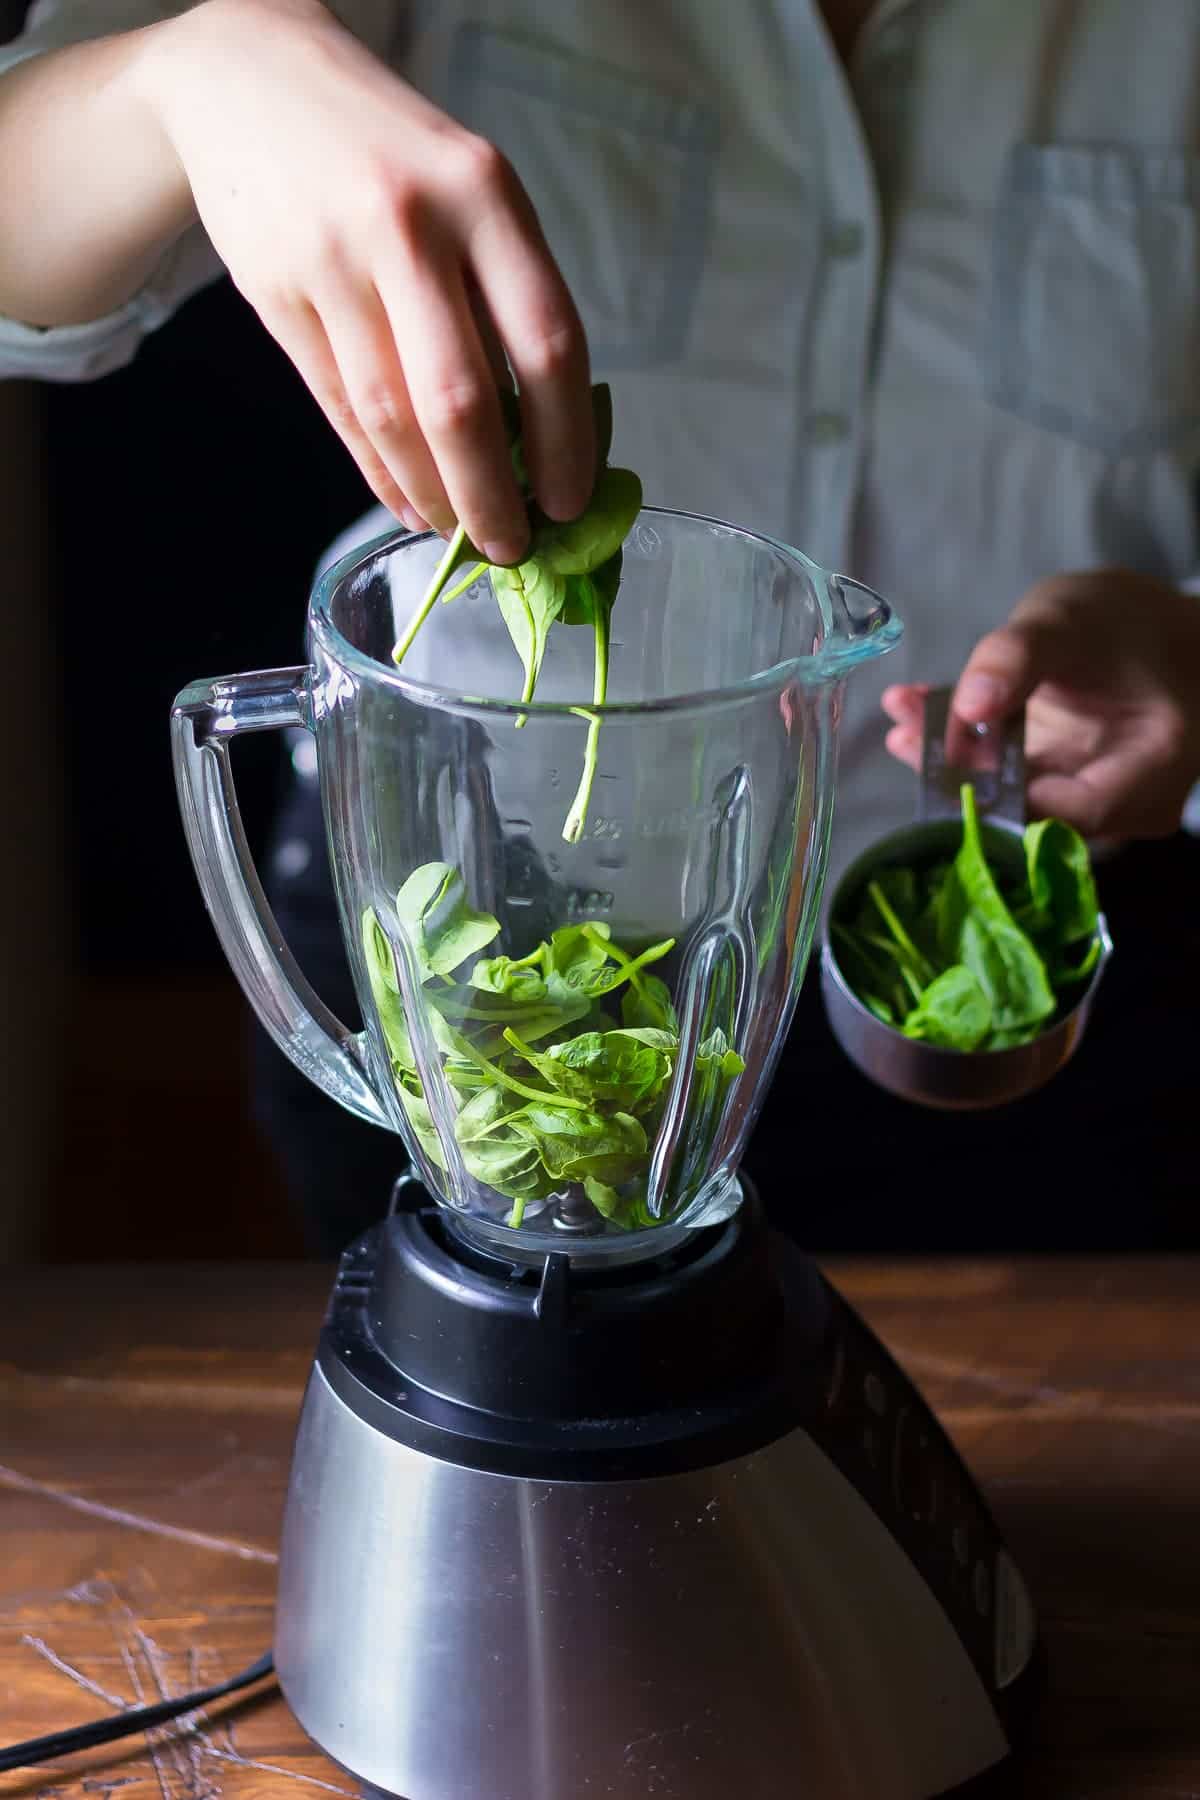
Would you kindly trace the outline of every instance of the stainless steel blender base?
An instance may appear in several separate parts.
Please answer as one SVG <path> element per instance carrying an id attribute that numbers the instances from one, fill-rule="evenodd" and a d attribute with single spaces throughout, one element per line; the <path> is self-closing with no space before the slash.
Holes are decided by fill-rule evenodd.
<path id="1" fill-rule="evenodd" d="M 550 1256 L 542 1272 L 493 1260 L 456 1238 L 436 1209 L 409 1205 L 343 1256 L 300 1422 L 282 1541 L 275 1652 L 281 1684 L 302 1726 L 361 1783 L 404 1800 L 586 1800 L 589 1795 L 705 1800 L 933 1800 L 999 1763 L 1021 1732 L 1035 1689 L 1036 1624 L 1023 1583 L 968 1473 L 920 1396 L 871 1333 L 793 1244 L 767 1231 L 752 1193 L 737 1216 L 655 1261 L 599 1272 Z"/>
<path id="2" fill-rule="evenodd" d="M 286 1698 L 309 1735 L 356 1776 L 405 1800 L 586 1800 L 587 1796 L 738 1800 L 928 1800 L 1002 1759 L 1009 1744 L 978 1675 L 942 1608 L 877 1516 L 803 1429 L 748 1457 L 687 1474 L 630 1483 L 542 1483 L 467 1470 L 421 1455 L 373 1430 L 348 1408 L 317 1369 L 304 1404 L 281 1565 L 276 1660 Z"/>

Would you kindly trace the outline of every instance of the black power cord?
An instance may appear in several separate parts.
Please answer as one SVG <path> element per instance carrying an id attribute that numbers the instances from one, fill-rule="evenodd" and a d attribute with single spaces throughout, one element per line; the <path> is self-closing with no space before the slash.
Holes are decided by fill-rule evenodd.
<path id="1" fill-rule="evenodd" d="M 273 1655 L 267 1653 L 238 1675 L 218 1685 L 185 1696 L 131 1709 L 109 1718 L 0 1749 L 0 1773 L 28 1767 L 144 1732 L 241 1690 L 274 1674 Z"/>

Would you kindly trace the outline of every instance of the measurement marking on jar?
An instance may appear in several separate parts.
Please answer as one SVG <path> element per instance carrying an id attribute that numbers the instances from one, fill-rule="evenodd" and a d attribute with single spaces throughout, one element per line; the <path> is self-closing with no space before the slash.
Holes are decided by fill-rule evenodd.
<path id="1" fill-rule="evenodd" d="M 609 913 L 613 908 L 615 896 L 611 891 L 575 889 L 567 897 L 566 908 L 569 917 L 577 919 L 598 913 Z"/>
<path id="2" fill-rule="evenodd" d="M 715 806 L 691 808 L 680 808 L 669 813 L 639 820 L 634 834 L 642 838 L 654 838 L 678 835 L 686 835 L 698 824 L 712 824 L 720 820 L 722 809 Z"/>

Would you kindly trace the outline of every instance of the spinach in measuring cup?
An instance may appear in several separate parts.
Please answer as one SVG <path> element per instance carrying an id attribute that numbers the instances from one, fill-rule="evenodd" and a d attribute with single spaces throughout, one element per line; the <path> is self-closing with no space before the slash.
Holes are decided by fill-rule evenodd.
<path id="1" fill-rule="evenodd" d="M 642 506 L 642 488 L 634 472 L 607 464 L 612 432 L 611 393 L 606 383 L 591 389 L 598 473 L 588 506 L 577 519 L 564 523 L 550 520 L 531 498 L 515 399 L 502 395 L 515 473 L 527 503 L 531 542 L 525 559 L 513 568 L 490 564 L 469 541 L 461 525 L 457 527 L 410 622 L 392 652 L 399 666 L 437 600 L 452 601 L 485 573 L 525 674 L 519 702 L 533 701 L 551 627 L 557 623 L 588 627 L 595 638 L 592 707 L 602 707 L 607 697 L 611 613 L 621 577 L 622 545 Z M 561 833 L 568 843 L 579 842 L 584 830 L 597 767 L 600 714 L 582 706 L 574 709 L 588 724 L 582 777 Z M 467 571 L 451 588 L 446 583 L 466 565 Z"/>
<path id="2" fill-rule="evenodd" d="M 831 919 L 831 941 L 839 967 L 857 997 L 877 1018 L 913 1039 L 961 1052 L 1002 1049 L 1030 1042 L 1076 1002 L 1101 955 L 1098 899 L 1086 843 L 1072 827 L 1054 818 L 1033 823 L 1023 833 L 1023 866 L 1015 873 L 987 855 L 973 787 L 961 788 L 963 836 L 954 859 L 917 866 L 885 865 Z"/>

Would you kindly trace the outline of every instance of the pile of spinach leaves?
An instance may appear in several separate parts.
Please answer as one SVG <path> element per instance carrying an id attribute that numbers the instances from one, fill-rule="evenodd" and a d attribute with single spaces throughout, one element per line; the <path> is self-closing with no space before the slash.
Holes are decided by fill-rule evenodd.
<path id="1" fill-rule="evenodd" d="M 454 1108 L 454 1134 L 469 1175 L 514 1202 L 506 1222 L 519 1228 L 528 1205 L 575 1188 L 613 1225 L 632 1230 L 659 1224 L 647 1206 L 647 1179 L 654 1142 L 679 1054 L 679 1028 L 669 989 L 650 969 L 675 947 L 670 938 L 631 955 L 614 941 L 606 923 L 564 925 L 524 957 L 483 956 L 501 930 L 494 916 L 471 909 L 459 870 L 440 862 L 416 869 L 396 896 L 395 915 L 413 952 L 427 1013 Z M 445 1169 L 444 1151 L 422 1087 L 404 1013 L 394 947 L 373 907 L 361 919 L 367 972 L 397 1091 L 413 1132 L 433 1165 Z M 712 1108 L 745 1066 L 719 1029 L 701 1042 L 696 1055 L 697 1085 Z"/>
<path id="2" fill-rule="evenodd" d="M 611 612 L 621 578 L 622 546 L 642 506 L 642 485 L 633 471 L 607 465 L 612 433 L 611 393 L 606 383 L 591 388 L 598 472 L 589 504 L 578 518 L 565 524 L 548 519 L 531 496 L 515 396 L 501 394 L 513 465 L 529 513 L 530 543 L 525 560 L 513 568 L 490 564 L 467 538 L 461 525 L 457 527 L 409 624 L 393 650 L 393 660 L 400 665 L 437 600 L 451 601 L 486 573 L 501 614 L 525 671 L 520 702 L 532 701 L 553 623 L 590 627 L 594 638 L 593 708 L 603 706 L 607 696 Z M 582 776 L 561 834 L 568 843 L 578 842 L 583 833 L 598 761 L 599 714 L 582 706 L 574 710 L 589 723 Z M 468 572 L 447 590 L 447 583 L 465 564 Z"/>
<path id="3" fill-rule="evenodd" d="M 830 922 L 837 964 L 856 995 L 878 1018 L 911 1038 L 961 1052 L 1004 1049 L 1031 1041 L 1074 1004 L 1100 957 L 1098 900 L 1086 842 L 1062 820 L 1048 819 L 1029 825 L 1023 835 L 1023 866 L 1011 872 L 1001 857 L 988 861 L 973 786 L 961 788 L 963 837 L 955 859 L 924 867 L 882 866 Z"/>

